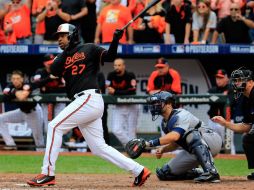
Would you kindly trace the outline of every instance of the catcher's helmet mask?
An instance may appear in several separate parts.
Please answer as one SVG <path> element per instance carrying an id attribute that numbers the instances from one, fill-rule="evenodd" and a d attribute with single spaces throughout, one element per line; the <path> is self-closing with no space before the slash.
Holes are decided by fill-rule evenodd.
<path id="1" fill-rule="evenodd" d="M 245 69 L 241 68 L 239 68 L 231 73 L 231 84 L 234 90 L 234 95 L 235 99 L 238 99 L 243 93 L 246 87 L 246 85 L 247 81 L 252 80 L 253 80 L 253 72 L 250 70 Z"/>
<path id="2" fill-rule="evenodd" d="M 152 120 L 155 121 L 158 117 L 158 116 L 162 114 L 162 111 L 165 105 L 168 104 L 172 104 L 172 107 L 174 107 L 175 103 L 175 99 L 174 95 L 169 92 L 163 91 L 161 91 L 152 95 L 147 98 L 147 102 L 149 106 L 150 107 L 148 107 L 150 111 L 152 116 Z"/>

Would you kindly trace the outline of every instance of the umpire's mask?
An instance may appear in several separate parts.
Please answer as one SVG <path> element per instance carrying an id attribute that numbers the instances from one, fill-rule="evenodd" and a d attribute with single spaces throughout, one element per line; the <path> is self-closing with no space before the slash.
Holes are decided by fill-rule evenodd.
<path id="1" fill-rule="evenodd" d="M 246 87 L 246 85 L 247 81 L 252 80 L 253 80 L 252 76 L 253 74 L 251 70 L 244 70 L 240 68 L 231 73 L 231 84 L 233 87 L 234 91 L 234 95 L 235 99 L 238 99 L 243 93 Z"/>
<path id="2" fill-rule="evenodd" d="M 149 106 L 149 110 L 150 110 L 152 116 L 152 120 L 155 121 L 158 117 L 158 116 L 162 114 L 162 110 L 165 105 L 163 107 L 163 103 L 169 103 L 173 104 L 172 105 L 173 108 L 175 103 L 175 99 L 174 95 L 166 91 L 163 91 L 156 93 L 152 95 L 147 98 L 147 102 Z"/>

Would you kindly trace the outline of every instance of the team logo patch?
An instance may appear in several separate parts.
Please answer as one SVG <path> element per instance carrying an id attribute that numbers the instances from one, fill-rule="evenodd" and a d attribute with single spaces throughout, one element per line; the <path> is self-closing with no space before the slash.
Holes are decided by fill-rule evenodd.
<path id="1" fill-rule="evenodd" d="M 62 26 L 60 25 L 57 30 L 57 32 L 60 32 L 62 28 Z"/>
<path id="2" fill-rule="evenodd" d="M 65 65 L 65 69 L 73 65 L 75 62 L 80 61 L 85 59 L 86 57 L 84 53 L 85 52 L 79 52 L 75 53 L 72 57 L 67 57 L 66 60 Z"/>

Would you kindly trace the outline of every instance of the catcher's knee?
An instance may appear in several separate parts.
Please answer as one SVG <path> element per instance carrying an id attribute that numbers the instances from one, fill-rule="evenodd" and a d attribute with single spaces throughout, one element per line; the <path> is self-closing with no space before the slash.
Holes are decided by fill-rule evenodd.
<path id="1" fill-rule="evenodd" d="M 156 174 L 159 180 L 163 181 L 172 180 L 176 180 L 177 178 L 177 176 L 171 173 L 171 170 L 168 164 L 166 164 L 161 168 L 157 168 L 156 170 Z"/>

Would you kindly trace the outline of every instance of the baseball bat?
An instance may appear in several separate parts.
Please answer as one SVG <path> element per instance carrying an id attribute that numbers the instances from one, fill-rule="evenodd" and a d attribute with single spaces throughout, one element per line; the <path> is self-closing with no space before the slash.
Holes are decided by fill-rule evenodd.
<path id="1" fill-rule="evenodd" d="M 124 30 L 138 18 L 143 15 L 146 11 L 158 3 L 160 0 L 154 0 L 148 4 L 144 9 L 131 20 L 120 30 Z"/>

